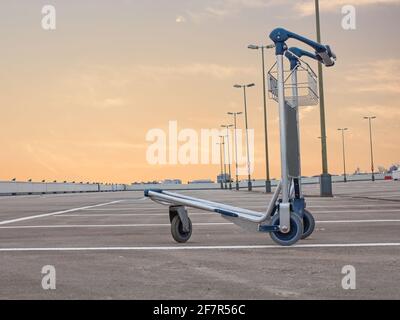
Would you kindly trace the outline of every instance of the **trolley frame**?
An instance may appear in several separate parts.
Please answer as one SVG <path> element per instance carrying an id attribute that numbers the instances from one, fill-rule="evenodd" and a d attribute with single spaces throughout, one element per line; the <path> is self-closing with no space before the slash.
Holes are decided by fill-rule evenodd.
<path id="1" fill-rule="evenodd" d="M 301 191 L 300 157 L 299 138 L 298 103 L 294 102 L 290 107 L 285 97 L 285 83 L 284 56 L 289 59 L 291 67 L 292 97 L 298 97 L 297 78 L 297 69 L 303 56 L 314 59 L 328 67 L 334 66 L 336 57 L 329 46 L 320 44 L 295 33 L 286 30 L 282 28 L 275 28 L 269 36 L 275 45 L 275 49 L 277 72 L 277 99 L 279 107 L 280 137 L 281 179 L 265 212 L 258 212 L 211 201 L 192 197 L 157 189 L 145 190 L 145 196 L 156 202 L 169 206 L 171 225 L 175 217 L 179 216 L 180 222 L 179 229 L 183 234 L 191 232 L 191 225 L 186 208 L 189 207 L 216 213 L 240 226 L 245 228 L 250 227 L 259 232 L 269 232 L 274 241 L 281 245 L 291 245 L 295 243 L 301 238 L 298 234 L 299 228 L 303 233 L 304 220 L 299 226 L 298 219 L 305 219 L 304 215 L 306 204 Z M 316 53 L 311 53 L 298 48 L 288 48 L 285 42 L 290 39 L 294 39 L 314 49 Z M 288 150 L 288 129 L 294 130 L 294 135 L 297 140 L 297 150 Z M 295 157 L 294 164 L 297 168 L 297 174 L 290 176 L 289 163 L 289 157 Z M 287 108 L 296 108 L 296 116 L 288 122 Z M 174 238 L 179 242 L 187 242 L 186 238 L 178 239 Z M 291 232 L 291 228 L 294 228 L 296 232 Z M 277 219 L 273 218 L 277 215 Z"/>

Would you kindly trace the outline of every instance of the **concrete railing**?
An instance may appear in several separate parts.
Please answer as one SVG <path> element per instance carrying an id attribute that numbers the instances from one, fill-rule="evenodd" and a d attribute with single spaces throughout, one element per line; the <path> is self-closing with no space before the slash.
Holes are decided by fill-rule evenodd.
<path id="1" fill-rule="evenodd" d="M 198 183 L 196 184 L 139 184 L 129 185 L 128 188 L 129 191 L 142 191 L 146 189 L 153 189 L 176 190 L 205 190 L 220 189 L 220 183 Z M 364 174 L 362 175 L 350 175 L 346 177 L 349 182 L 362 181 L 366 181 L 371 180 L 371 174 Z M 309 177 L 301 179 L 303 184 L 318 184 L 320 180 L 319 181 L 319 177 Z M 253 188 L 261 188 L 265 186 L 265 180 L 256 180 L 252 182 Z M 344 180 L 343 176 L 332 176 L 333 183 L 341 182 L 345 181 Z M 383 180 L 386 174 L 375 174 L 375 180 Z M 241 181 L 239 185 L 241 189 L 247 189 L 247 181 Z M 271 183 L 272 186 L 276 186 L 280 182 L 276 180 L 272 180 Z M 233 188 L 235 188 L 235 182 L 232 183 Z"/>
<path id="2" fill-rule="evenodd" d="M 35 194 L 64 193 L 98 192 L 132 191 L 142 191 L 146 189 L 184 190 L 205 190 L 220 189 L 220 183 L 215 183 L 180 184 L 134 184 L 130 185 L 120 184 L 99 184 L 67 183 L 43 182 L 17 182 L 12 181 L 10 182 L 0 181 L 0 195 L 12 195 Z M 354 181 L 364 181 L 371 180 L 371 174 L 367 174 L 365 175 L 350 175 L 347 177 L 349 182 Z M 319 177 L 302 178 L 303 184 L 319 184 Z M 257 180 L 253 182 L 253 188 L 260 188 L 264 187 L 265 180 Z M 343 176 L 333 176 L 332 179 L 334 183 L 339 182 L 343 182 Z M 247 189 L 247 181 L 243 181 L 239 183 L 241 189 Z M 386 174 L 376 174 L 375 177 L 378 180 L 383 180 Z M 271 180 L 272 186 L 276 186 L 279 181 Z M 233 187 L 235 187 L 235 183 L 232 183 Z"/>
<path id="3" fill-rule="evenodd" d="M 33 194 L 61 193 L 69 193 L 92 192 L 102 192 L 123 191 L 127 190 L 127 186 L 122 184 L 96 184 L 66 183 L 26 182 L 21 182 L 15 181 L 10 182 L 0 181 L 0 195 L 10 195 Z"/>

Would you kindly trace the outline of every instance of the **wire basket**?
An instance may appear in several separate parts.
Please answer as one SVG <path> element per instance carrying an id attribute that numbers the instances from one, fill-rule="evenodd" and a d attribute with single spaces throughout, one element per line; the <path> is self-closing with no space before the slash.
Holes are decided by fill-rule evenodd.
<path id="1" fill-rule="evenodd" d="M 319 101 L 318 86 L 318 77 L 308 64 L 303 62 L 295 69 L 297 72 L 297 85 L 292 83 L 291 77 L 294 70 L 285 72 L 285 74 L 290 74 L 286 78 L 284 83 L 285 95 L 285 101 L 290 107 L 295 108 L 298 106 L 311 106 L 318 105 Z M 269 70 L 267 78 L 268 84 L 269 97 L 278 102 L 278 84 L 276 62 L 273 67 Z M 293 96 L 294 88 L 297 86 L 297 95 Z"/>

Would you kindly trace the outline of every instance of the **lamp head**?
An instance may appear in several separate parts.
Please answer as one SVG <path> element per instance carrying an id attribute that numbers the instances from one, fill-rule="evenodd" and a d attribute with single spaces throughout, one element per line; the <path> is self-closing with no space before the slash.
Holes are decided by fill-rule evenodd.
<path id="1" fill-rule="evenodd" d="M 255 45 L 248 45 L 248 49 L 252 49 L 255 50 L 259 49 L 259 46 Z"/>

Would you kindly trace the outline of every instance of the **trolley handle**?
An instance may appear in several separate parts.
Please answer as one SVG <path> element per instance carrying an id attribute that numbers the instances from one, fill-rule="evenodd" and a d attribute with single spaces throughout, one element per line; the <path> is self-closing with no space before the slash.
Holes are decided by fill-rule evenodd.
<path id="1" fill-rule="evenodd" d="M 315 50 L 315 55 L 320 59 L 316 59 L 325 65 L 325 66 L 330 67 L 335 64 L 336 56 L 328 45 L 323 45 L 312 40 L 282 28 L 277 28 L 272 31 L 270 35 L 270 39 L 275 43 L 276 47 L 276 55 L 283 55 L 287 48 L 285 42 L 290 39 L 294 39 L 299 41 L 311 47 Z"/>
<path id="2" fill-rule="evenodd" d="M 314 59 L 321 62 L 322 59 L 318 56 L 315 54 L 296 47 L 291 47 L 286 51 L 285 56 L 289 59 L 294 59 L 298 60 L 300 58 L 304 56 Z"/>
<path id="3" fill-rule="evenodd" d="M 299 62 L 300 59 L 304 56 L 308 57 L 315 60 L 319 62 L 323 62 L 321 58 L 315 54 L 296 47 L 291 47 L 285 52 L 285 56 L 290 62 L 291 66 L 291 70 L 294 70 L 297 66 Z"/>

